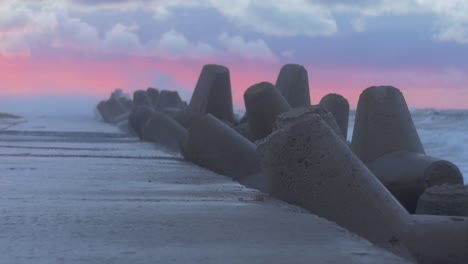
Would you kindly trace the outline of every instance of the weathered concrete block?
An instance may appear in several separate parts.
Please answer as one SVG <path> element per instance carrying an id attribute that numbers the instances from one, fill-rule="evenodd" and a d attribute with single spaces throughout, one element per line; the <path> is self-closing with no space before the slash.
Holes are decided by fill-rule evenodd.
<path id="1" fill-rule="evenodd" d="M 126 111 L 126 112 L 130 112 L 133 108 L 133 104 L 132 100 L 124 98 L 120 98 L 119 100 L 124 107 L 125 107 Z"/>
<path id="2" fill-rule="evenodd" d="M 258 155 L 256 152 L 256 146 L 231 128 L 210 114 L 207 114 L 195 119 L 192 126 L 189 130 L 187 139 L 182 146 L 182 153 L 185 158 L 201 166 L 230 177 L 238 179 L 260 172 Z"/>
<path id="3" fill-rule="evenodd" d="M 247 123 L 242 123 L 233 127 L 232 128 L 241 135 L 250 141 L 253 142 L 255 141 L 255 139 L 251 131 L 249 124 L 246 122 Z"/>
<path id="4" fill-rule="evenodd" d="M 156 105 L 156 108 L 162 110 L 168 110 L 179 111 L 184 108 L 184 104 L 177 91 L 173 91 L 163 90 L 159 93 L 159 98 Z"/>
<path id="5" fill-rule="evenodd" d="M 181 143 L 184 141 L 188 134 L 187 130 L 172 118 L 160 112 L 157 112 L 152 114 L 143 126 L 142 131 L 142 139 L 148 141 L 157 143 L 167 147 L 170 149 L 179 151 Z"/>
<path id="6" fill-rule="evenodd" d="M 102 101 L 98 104 L 97 108 L 100 114 L 104 121 L 110 123 L 114 123 L 114 119 L 123 114 L 129 111 L 127 109 L 117 98 L 113 97 L 112 97 L 106 101 Z"/>
<path id="7" fill-rule="evenodd" d="M 394 243 L 395 240 L 401 240 L 401 236 L 408 213 L 358 158 L 351 151 L 344 141 L 316 114 L 312 114 L 299 121 L 275 131 L 260 143 L 257 149 L 261 157 L 261 162 L 264 173 L 271 178 L 272 194 L 290 203 L 301 206 L 320 216 L 327 218 L 377 244 L 401 255 L 407 255 L 406 249 L 403 245 Z"/>
<path id="8" fill-rule="evenodd" d="M 350 108 L 348 100 L 342 96 L 338 94 L 328 94 L 321 99 L 320 104 L 326 109 L 332 113 L 344 137 L 347 138 L 349 117 Z"/>
<path id="9" fill-rule="evenodd" d="M 361 95 L 356 113 L 355 125 L 351 147 L 355 154 L 360 158 L 411 213 L 415 212 L 417 200 L 427 187 L 448 183 L 463 183 L 462 175 L 456 166 L 449 162 L 426 156 L 402 93 L 396 88 L 389 86 L 368 87 Z"/>
<path id="10" fill-rule="evenodd" d="M 279 114 L 289 111 L 291 108 L 284 97 L 280 93 L 271 83 L 266 82 L 262 82 L 249 87 L 244 94 L 244 99 L 248 121 L 252 134 L 255 140 L 263 138 L 271 133 L 276 119 Z"/>
<path id="11" fill-rule="evenodd" d="M 117 89 L 115 90 L 114 90 L 111 94 L 110 98 L 121 99 L 125 99 L 130 100 L 130 96 L 128 94 L 124 93 L 122 89 Z"/>
<path id="12" fill-rule="evenodd" d="M 421 154 L 415 153 L 411 153 L 404 151 L 388 153 L 368 164 L 368 167 L 400 202 L 410 213 L 414 213 L 419 198 L 426 188 L 446 183 L 453 184 L 463 184 L 463 177 L 457 166 L 450 162 Z"/>
<path id="13" fill-rule="evenodd" d="M 133 103 L 134 107 L 145 106 L 151 107 L 152 108 L 153 106 L 150 99 L 147 94 L 146 91 L 138 90 L 134 92 L 133 97 Z"/>
<path id="14" fill-rule="evenodd" d="M 273 129 L 278 129 L 283 127 L 288 126 L 305 118 L 311 114 L 316 114 L 320 116 L 325 123 L 339 136 L 344 140 L 345 139 L 332 113 L 326 110 L 323 106 L 319 105 L 313 105 L 315 106 L 310 106 L 295 108 L 287 112 L 282 113 L 278 116 Z"/>
<path id="15" fill-rule="evenodd" d="M 129 116 L 129 124 L 132 129 L 141 140 L 142 137 L 142 130 L 143 126 L 148 120 L 155 112 L 152 107 L 145 105 L 141 106 L 138 106 L 133 109 Z"/>
<path id="16" fill-rule="evenodd" d="M 468 218 L 464 217 L 435 216 L 423 215 L 412 215 L 406 225 L 406 230 L 402 241 L 409 249 L 418 262 L 426 264 L 455 263 L 459 264 L 468 263 Z"/>
<path id="17" fill-rule="evenodd" d="M 157 89 L 150 87 L 148 89 L 147 87 L 146 93 L 150 101 L 152 106 L 156 108 L 157 106 L 158 101 L 159 97 L 159 91 Z"/>
<path id="18" fill-rule="evenodd" d="M 103 121 L 108 122 L 110 123 L 111 121 L 111 113 L 110 113 L 106 103 L 106 101 L 100 101 L 97 106 L 97 109 L 103 120 Z"/>
<path id="19" fill-rule="evenodd" d="M 389 86 L 375 86 L 366 89 L 360 96 L 356 113 L 354 130 L 352 140 L 351 147 L 354 153 L 365 163 L 372 161 L 381 156 L 394 151 L 404 151 L 425 154 L 425 152 L 411 117 L 410 113 L 403 95 L 397 88 Z"/>
<path id="20" fill-rule="evenodd" d="M 308 79 L 308 75 L 307 71 L 304 66 L 296 64 L 285 64 L 281 69 L 276 82 L 276 86 L 281 93 L 285 98 L 290 105 L 292 108 L 308 106 L 311 104 L 310 100 L 310 96 Z"/>
<path id="21" fill-rule="evenodd" d="M 372 242 L 409 259 L 415 258 L 419 263 L 467 263 L 468 234 L 467 218 L 458 218 L 423 216 L 411 216 L 395 199 L 364 164 L 354 155 L 344 141 L 338 137 L 318 115 L 310 115 L 303 119 L 274 132 L 260 143 L 257 150 L 260 154 L 262 167 L 265 174 L 270 177 L 272 194 L 290 203 L 301 206 L 320 216 L 324 217 L 366 238 Z"/>
<path id="22" fill-rule="evenodd" d="M 122 115 L 127 113 L 128 112 L 128 108 L 124 105 L 123 105 L 119 99 L 113 98 L 111 97 L 107 102 L 108 107 L 111 114 L 111 122 L 114 123 L 115 123 L 115 119 Z"/>
<path id="23" fill-rule="evenodd" d="M 468 187 L 461 184 L 442 184 L 444 185 L 434 186 L 426 189 L 424 193 L 420 197 L 416 209 L 416 214 L 435 215 L 460 216 L 468 217 Z"/>
<path id="24" fill-rule="evenodd" d="M 188 108 L 192 117 L 196 117 L 208 113 L 219 119 L 234 122 L 234 118 L 231 88 L 229 69 L 220 65 L 212 65 L 210 64 L 203 67 Z"/>

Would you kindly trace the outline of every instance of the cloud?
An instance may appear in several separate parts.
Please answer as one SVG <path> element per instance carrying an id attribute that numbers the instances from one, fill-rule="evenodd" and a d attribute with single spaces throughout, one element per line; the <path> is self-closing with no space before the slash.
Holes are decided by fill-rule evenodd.
<path id="1" fill-rule="evenodd" d="M 196 60 L 216 58 L 228 56 L 238 56 L 246 60 L 276 61 L 278 58 L 266 42 L 280 38 L 303 36 L 312 37 L 332 36 L 339 31 L 336 19 L 340 16 L 355 18 L 348 22 L 356 32 L 362 32 L 373 24 L 367 23 L 370 18 L 386 15 L 396 15 L 429 14 L 435 18 L 432 30 L 434 39 L 443 42 L 454 42 L 468 45 L 468 2 L 463 0 L 440 1 L 436 0 L 302 0 L 280 1 L 242 0 L 237 1 L 225 0 L 137 0 L 133 1 L 117 0 L 66 0 L 62 1 L 44 0 L 39 1 L 27 0 L 19 1 L 5 0 L 0 3 L 0 56 L 9 58 L 34 56 L 35 52 L 41 53 L 45 49 L 77 50 L 98 52 L 108 54 L 131 54 L 153 56 L 175 60 L 186 58 Z M 211 43 L 204 39 L 194 41 L 190 34 L 184 35 L 190 28 L 179 14 L 188 10 L 192 12 L 214 12 L 223 16 L 226 20 L 212 22 L 221 24 L 218 32 L 212 31 L 206 33 Z M 153 17 L 155 25 L 158 29 L 153 32 L 146 31 L 148 20 L 127 19 L 130 11 L 139 11 L 131 14 L 145 14 L 146 19 Z M 95 17 L 108 12 L 111 8 L 126 19 L 112 16 L 113 22 L 102 21 Z M 287 54 L 279 54 L 280 58 L 293 59 Z"/>
<path id="2" fill-rule="evenodd" d="M 333 14 L 338 15 L 343 13 L 362 16 L 356 20 L 352 21 L 353 26 L 357 32 L 361 32 L 363 17 L 375 17 L 383 15 L 427 14 L 431 15 L 435 17 L 434 32 L 434 38 L 441 41 L 450 41 L 462 44 L 468 44 L 468 1 L 464 0 L 449 0 L 445 1 L 437 0 L 358 0 L 354 1 L 340 0 L 308 0 L 312 2 L 319 4 Z"/>
<path id="3" fill-rule="evenodd" d="M 114 52 L 129 53 L 141 53 L 144 49 L 143 45 L 142 45 L 138 36 L 134 31 L 136 30 L 135 26 L 130 26 L 119 23 L 112 27 L 112 29 L 108 31 L 105 35 L 103 42 L 103 46 L 106 50 L 110 50 Z"/>
<path id="4" fill-rule="evenodd" d="M 171 59 L 187 58 L 196 59 L 206 59 L 215 56 L 216 52 L 214 48 L 210 45 L 206 43 L 202 42 L 191 43 L 184 35 L 175 30 L 169 30 L 162 35 L 160 39 L 154 40 L 150 42 L 149 49 L 157 56 L 163 57 Z"/>
<path id="5" fill-rule="evenodd" d="M 331 35 L 337 32 L 337 25 L 330 12 L 326 9 L 313 3 L 303 0 L 277 1 L 266 1 L 244 0 L 239 1 L 221 0 L 211 0 L 211 4 L 216 8 L 233 23 L 245 29 L 252 30 L 266 35 L 279 37 L 284 36 L 295 36 L 299 35 L 314 36 L 326 36 Z"/>
<path id="6" fill-rule="evenodd" d="M 295 51 L 293 50 L 286 50 L 281 53 L 281 56 L 288 60 L 294 60 L 296 58 L 295 53 Z"/>
<path id="7" fill-rule="evenodd" d="M 279 60 L 277 58 L 268 46 L 265 41 L 261 39 L 257 39 L 253 41 L 246 41 L 243 37 L 239 36 L 230 36 L 226 33 L 222 33 L 219 37 L 219 40 L 223 46 L 231 55 L 238 56 L 244 59 L 251 61 L 259 60 L 269 62 L 276 62 Z"/>
<path id="8" fill-rule="evenodd" d="M 326 36 L 331 35 L 337 32 L 337 27 L 336 23 L 328 9 L 311 1 L 303 0 L 277 1 L 241 0 L 237 1 L 227 0 L 173 0 L 169 1 L 159 0 L 140 0 L 130 1 L 112 0 L 108 1 L 102 0 L 95 1 L 89 0 L 74 0 L 69 2 L 82 10 L 89 10 L 94 11 L 105 8 L 111 8 L 125 12 L 129 10 L 149 10 L 153 12 L 153 17 L 158 21 L 174 17 L 174 13 L 183 8 L 205 8 L 217 10 L 221 14 L 238 27 L 271 36 L 295 36 L 299 35 L 316 36 Z"/>
<path id="9" fill-rule="evenodd" d="M 56 26 L 57 22 L 54 13 L 47 7 L 43 7 L 28 1 L 20 2 L 9 0 L 4 0 L 0 5 L 0 55 L 7 58 L 18 57 L 28 57 L 31 53 L 29 42 L 36 37 L 41 34 L 49 31 Z"/>
<path id="10" fill-rule="evenodd" d="M 355 31 L 358 32 L 364 32 L 366 30 L 366 26 L 365 22 L 363 18 L 358 18 L 352 21 L 352 25 Z"/>
<path id="11" fill-rule="evenodd" d="M 420 4 L 428 6 L 438 17 L 438 20 L 434 28 L 436 32 L 434 36 L 437 40 L 444 41 L 454 41 L 461 44 L 468 44 L 468 2 L 461 0 L 444 1 L 424 0 L 419 0 Z"/>
<path id="12" fill-rule="evenodd" d="M 70 8 L 84 12 L 93 12 L 103 10 L 118 10 L 123 12 L 127 12 L 131 10 L 135 10 L 144 8 L 144 6 L 149 2 L 153 2 L 150 0 L 91 0 L 62 0 L 65 6 L 70 7 Z"/>
<path id="13" fill-rule="evenodd" d="M 9 35 L 9 36 L 4 37 L 0 43 L 0 57 L 3 57 L 11 59 L 14 58 L 25 58 L 30 57 L 31 53 L 29 46 L 25 40 L 20 36 Z"/>
<path id="14" fill-rule="evenodd" d="M 53 47 L 58 48 L 62 48 L 87 49 L 96 49 L 100 44 L 99 34 L 97 29 L 91 25 L 82 21 L 78 18 L 71 18 L 66 15 L 64 16 L 60 16 L 58 25 L 56 31 L 56 35 L 55 39 L 52 44 Z"/>

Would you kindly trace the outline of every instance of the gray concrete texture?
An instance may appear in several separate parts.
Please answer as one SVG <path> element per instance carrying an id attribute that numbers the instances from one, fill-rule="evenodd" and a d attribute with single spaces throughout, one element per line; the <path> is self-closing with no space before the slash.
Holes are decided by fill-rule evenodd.
<path id="1" fill-rule="evenodd" d="M 227 125 L 210 114 L 207 114 L 194 120 L 192 127 L 188 131 L 188 135 L 187 139 L 182 145 L 182 153 L 186 159 L 194 163 L 224 175 L 234 178 L 240 178 L 260 172 L 259 163 L 259 159 L 256 150 L 256 146 Z"/>
<path id="2" fill-rule="evenodd" d="M 187 130 L 176 121 L 172 118 L 163 113 L 157 112 L 151 115 L 148 119 L 143 126 L 142 131 L 142 138 L 143 140 L 157 143 L 172 150 L 179 152 L 181 143 L 185 140 L 188 134 Z"/>
<path id="3" fill-rule="evenodd" d="M 40 118 L 36 119 L 23 119 L 15 125 L 8 124 L 9 130 L 0 131 L 0 190 L 0 263 L 11 264 L 100 263 L 124 264 L 131 263 L 145 264 L 162 263 L 374 263 L 409 263 L 327 220 L 306 212 L 302 209 L 277 200 L 255 190 L 246 188 L 228 178 L 186 162 L 178 156 L 160 151 L 153 145 L 119 133 L 115 127 L 86 118 L 69 118 L 61 120 Z M 36 132 L 38 124 L 42 126 L 42 132 Z"/>
<path id="4" fill-rule="evenodd" d="M 265 137 L 273 131 L 273 127 L 277 117 L 282 113 L 289 111 L 291 108 L 287 101 L 273 84 L 266 82 L 261 82 L 249 87 L 244 94 L 244 100 L 246 111 L 248 118 L 248 123 L 254 139 L 257 140 Z"/>
<path id="5" fill-rule="evenodd" d="M 219 119 L 234 122 L 232 95 L 229 69 L 221 65 L 208 64 L 203 67 L 188 107 L 188 115 L 195 117 L 209 113 Z"/>
<path id="6" fill-rule="evenodd" d="M 468 187 L 461 184 L 445 184 L 427 188 L 423 194 L 419 198 L 416 209 L 416 214 L 435 215 L 462 216 L 468 217 Z"/>
<path id="7" fill-rule="evenodd" d="M 119 122 L 118 118 L 123 115 L 127 113 L 131 110 L 132 106 L 132 102 L 125 98 L 120 98 L 116 96 L 112 95 L 108 100 L 102 101 L 97 105 L 97 109 L 103 120 L 108 123 L 114 123 L 114 124 Z"/>
<path id="8" fill-rule="evenodd" d="M 418 200 L 421 194 L 429 187 L 444 184 L 463 184 L 463 176 L 457 166 L 448 161 L 416 153 L 411 153 L 404 151 L 400 151 L 387 154 L 371 162 L 367 166 L 410 213 L 415 213 Z"/>
<path id="9" fill-rule="evenodd" d="M 271 177 L 272 194 L 290 203 L 303 207 L 320 216 L 327 218 L 383 247 L 409 259 L 415 259 L 422 263 L 443 263 L 449 259 L 456 263 L 466 263 L 468 259 L 467 253 L 468 243 L 467 231 L 468 225 L 467 218 L 453 219 L 445 217 L 434 220 L 430 218 L 418 218 L 419 225 L 427 228 L 413 228 L 414 220 L 364 164 L 354 155 L 346 144 L 318 115 L 311 115 L 294 124 L 283 128 L 274 132 L 259 144 L 258 149 L 261 156 L 261 163 L 264 173 Z"/>
<path id="10" fill-rule="evenodd" d="M 143 127 L 144 125 L 148 120 L 155 112 L 153 108 L 149 106 L 145 105 L 141 105 L 143 106 L 135 106 L 129 116 L 129 120 L 128 122 L 133 131 L 134 131 L 139 138 L 142 138 L 143 134 L 142 133 Z"/>
<path id="11" fill-rule="evenodd" d="M 340 129 L 332 113 L 327 110 L 321 105 L 313 105 L 315 106 L 310 106 L 295 108 L 287 112 L 280 114 L 277 118 L 275 123 L 274 128 L 277 129 L 293 124 L 304 118 L 307 118 L 308 115 L 315 114 L 319 115 L 326 124 L 339 136 L 344 140 L 346 140 Z"/>
<path id="12" fill-rule="evenodd" d="M 234 130 L 247 139 L 252 142 L 256 141 L 255 140 L 255 138 L 252 133 L 250 126 L 248 122 L 244 122 L 232 127 Z"/>
<path id="13" fill-rule="evenodd" d="M 263 171 L 271 177 L 272 189 L 272 194 L 288 202 L 305 208 L 314 213 L 333 221 L 381 246 L 401 255 L 409 256 L 404 246 L 392 242 L 396 240 L 401 241 L 402 229 L 407 213 L 395 199 L 379 181 L 352 152 L 339 136 L 335 134 L 327 124 L 316 114 L 312 114 L 294 124 L 274 132 L 258 146 Z"/>
<path id="14" fill-rule="evenodd" d="M 144 106 L 151 107 L 152 109 L 153 105 L 146 91 L 140 90 L 138 90 L 133 93 L 133 103 L 134 107 Z"/>
<path id="15" fill-rule="evenodd" d="M 328 94 L 321 99 L 320 104 L 326 109 L 332 113 L 338 125 L 339 126 L 344 137 L 347 138 L 350 108 L 349 103 L 347 99 L 341 95 L 332 93 L 333 94 Z"/>
<path id="16" fill-rule="evenodd" d="M 148 87 L 150 88 L 147 88 L 146 93 L 150 101 L 152 106 L 155 107 L 157 106 L 157 104 L 159 97 L 159 91 L 156 89 L 152 87 Z"/>
<path id="17" fill-rule="evenodd" d="M 296 64 L 285 64 L 281 69 L 279 74 L 275 85 L 288 102 L 293 108 L 300 107 L 308 106 L 311 104 L 310 99 L 309 84 L 308 79 L 308 75 L 307 71 L 304 66 Z"/>
<path id="18" fill-rule="evenodd" d="M 419 196 L 424 192 L 425 188 L 445 183 L 462 184 L 464 179 L 460 171 L 453 163 L 437 158 L 426 156 L 407 105 L 403 95 L 397 88 L 389 86 L 375 86 L 366 89 L 360 96 L 356 113 L 355 123 L 351 147 L 354 153 L 358 156 L 405 207 L 409 212 L 414 213 Z"/>
<path id="19" fill-rule="evenodd" d="M 175 91 L 161 90 L 159 94 L 158 100 L 155 106 L 156 109 L 169 109 L 182 110 L 185 106 L 177 91 Z"/>
<path id="20" fill-rule="evenodd" d="M 439 264 L 443 263 L 460 264 L 468 263 L 468 217 L 462 217 L 442 216 L 422 215 L 411 215 L 405 226 L 404 238 L 402 242 L 407 246 L 419 263 L 428 264 Z"/>
<path id="21" fill-rule="evenodd" d="M 402 93 L 397 88 L 390 86 L 374 86 L 367 89 L 361 93 L 356 111 L 355 122 L 351 146 L 355 154 L 365 163 L 370 162 L 385 154 L 396 151 L 404 151 L 425 154 L 425 152 L 413 122 L 407 105 Z"/>

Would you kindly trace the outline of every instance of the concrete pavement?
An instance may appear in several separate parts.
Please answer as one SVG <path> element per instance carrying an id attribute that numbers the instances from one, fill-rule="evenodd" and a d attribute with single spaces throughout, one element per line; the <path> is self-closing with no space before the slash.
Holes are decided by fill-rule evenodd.
<path id="1" fill-rule="evenodd" d="M 14 125 L 0 119 L 0 263 L 10 264 L 23 263 L 47 264 L 56 263 L 344 263 L 406 263 L 406 261 L 380 248 L 334 224 L 296 207 L 269 197 L 255 190 L 247 188 L 228 178 L 186 162 L 178 155 L 162 151 L 156 146 L 119 133 L 116 128 L 99 122 L 92 117 L 58 118 L 41 117 L 16 120 Z"/>

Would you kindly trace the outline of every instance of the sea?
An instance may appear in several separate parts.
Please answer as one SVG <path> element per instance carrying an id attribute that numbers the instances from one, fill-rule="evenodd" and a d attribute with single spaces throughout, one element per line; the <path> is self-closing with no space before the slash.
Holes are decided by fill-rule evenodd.
<path id="1" fill-rule="evenodd" d="M 412 109 L 411 112 L 414 123 L 424 147 L 427 155 L 447 160 L 458 166 L 464 176 L 465 184 L 468 184 L 468 110 L 449 110 L 427 109 Z M 350 116 L 349 123 L 348 140 L 351 140 L 354 126 L 355 111 L 351 111 Z"/>

